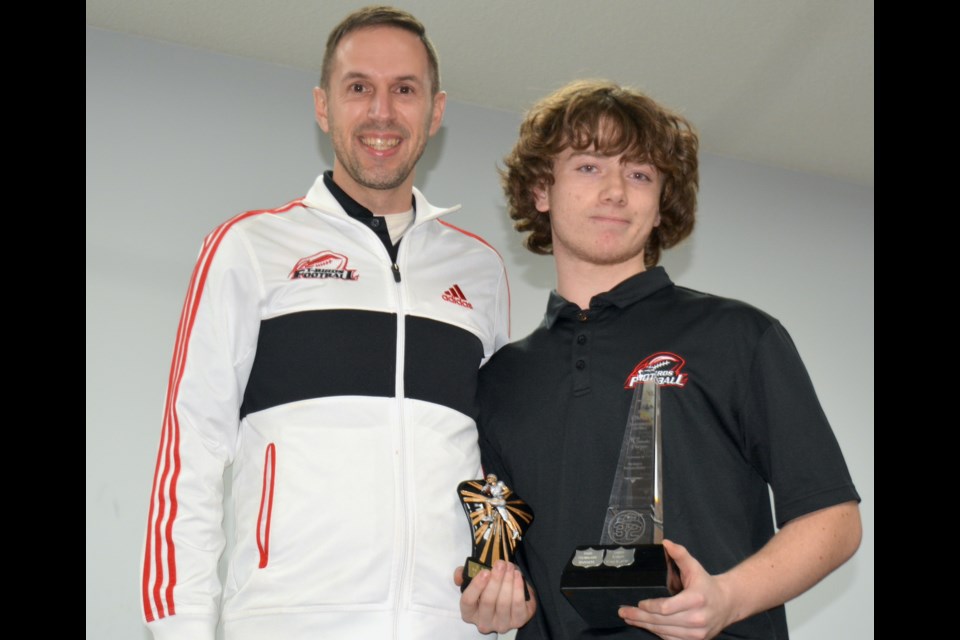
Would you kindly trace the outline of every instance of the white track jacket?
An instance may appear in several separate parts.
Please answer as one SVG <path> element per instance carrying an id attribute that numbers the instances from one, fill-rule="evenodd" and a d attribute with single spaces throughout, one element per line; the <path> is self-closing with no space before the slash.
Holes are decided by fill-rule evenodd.
<path id="1" fill-rule="evenodd" d="M 508 339 L 509 291 L 502 259 L 485 241 L 437 219 L 451 210 L 434 209 L 415 189 L 416 219 L 400 243 L 396 264 L 371 227 L 347 215 L 319 177 L 307 196 L 278 209 L 244 213 L 218 227 L 204 241 L 183 309 L 170 374 L 146 536 L 141 587 L 143 615 L 156 638 L 212 640 L 220 617 L 229 640 L 323 638 L 476 638 L 477 630 L 459 619 L 459 591 L 452 582 L 453 571 L 471 552 L 470 530 L 455 493 L 458 482 L 480 476 L 475 397 L 476 370 Z M 218 578 L 217 563 L 224 548 L 222 476 L 231 464 L 236 533 L 224 586 Z"/>

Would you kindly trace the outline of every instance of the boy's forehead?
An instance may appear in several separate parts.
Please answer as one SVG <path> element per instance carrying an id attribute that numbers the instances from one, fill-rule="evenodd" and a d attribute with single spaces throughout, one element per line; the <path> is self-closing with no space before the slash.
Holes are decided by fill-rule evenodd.
<path id="1" fill-rule="evenodd" d="M 653 164 L 649 154 L 639 149 L 597 149 L 595 145 L 591 144 L 583 148 L 579 148 L 571 144 L 567 144 L 553 159 L 556 160 L 567 159 L 576 156 L 582 156 L 600 158 L 615 158 L 619 157 L 620 163 Z"/>
<path id="2" fill-rule="evenodd" d="M 566 132 L 563 147 L 585 152 L 591 152 L 606 156 L 623 155 L 632 161 L 643 158 L 647 158 L 651 155 L 645 146 L 651 142 L 641 129 L 634 123 L 619 122 L 608 117 L 602 117 L 595 123 L 583 122 L 579 123 Z"/>

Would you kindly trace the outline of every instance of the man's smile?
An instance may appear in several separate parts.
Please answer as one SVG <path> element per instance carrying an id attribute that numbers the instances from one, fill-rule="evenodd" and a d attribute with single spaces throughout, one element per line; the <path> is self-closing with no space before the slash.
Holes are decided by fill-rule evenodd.
<path id="1" fill-rule="evenodd" d="M 394 148 L 401 142 L 401 138 L 397 137 L 362 136 L 360 138 L 360 142 L 364 145 L 378 151 L 385 151 Z"/>

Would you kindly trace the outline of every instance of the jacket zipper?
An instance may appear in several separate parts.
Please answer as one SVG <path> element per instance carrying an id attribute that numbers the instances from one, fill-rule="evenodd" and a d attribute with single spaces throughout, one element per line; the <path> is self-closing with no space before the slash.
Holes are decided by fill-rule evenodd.
<path id="1" fill-rule="evenodd" d="M 409 496 L 407 471 L 410 467 L 408 459 L 408 451 L 405 424 L 404 399 L 405 327 L 404 302 L 399 264 L 404 245 L 398 248 L 397 261 L 392 263 L 391 268 L 396 285 L 397 299 L 397 329 L 395 394 L 398 410 L 398 436 L 400 447 L 398 464 L 399 468 L 399 495 L 397 501 L 397 507 L 402 515 L 402 525 L 398 542 L 400 552 L 399 556 L 397 580 L 397 592 L 394 604 L 394 623 L 393 638 L 400 637 L 399 626 L 401 606 L 404 597 L 407 564 L 413 553 L 412 549 L 414 520 L 410 506 L 407 502 Z M 412 227 L 404 236 L 408 237 L 414 231 Z"/>
<path id="2" fill-rule="evenodd" d="M 399 479 L 398 484 L 397 507 L 402 515 L 402 526 L 399 531 L 397 543 L 400 550 L 397 563 L 396 597 L 394 604 L 393 629 L 392 638 L 400 637 L 399 626 L 401 609 L 406 583 L 406 565 L 413 554 L 414 526 L 414 519 L 411 509 L 407 506 L 408 486 L 407 470 L 409 466 L 404 415 L 404 382 L 405 322 L 401 272 L 399 266 L 401 253 L 406 245 L 402 244 L 398 248 L 396 261 L 391 257 L 390 253 L 377 234 L 373 232 L 386 258 L 396 286 L 397 340 L 395 358 L 395 392 L 398 411 L 398 437 L 399 447 L 397 464 Z M 408 239 L 418 226 L 416 220 L 404 235 Z M 357 222 L 365 227 L 363 223 Z"/>

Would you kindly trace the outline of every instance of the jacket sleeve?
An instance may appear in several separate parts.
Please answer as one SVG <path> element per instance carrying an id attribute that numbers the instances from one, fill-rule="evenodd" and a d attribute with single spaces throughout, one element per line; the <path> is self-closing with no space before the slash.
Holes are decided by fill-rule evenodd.
<path id="1" fill-rule="evenodd" d="M 223 528 L 223 470 L 234 458 L 238 435 L 240 402 L 256 349 L 261 287 L 251 251 L 241 231 L 228 222 L 205 238 L 191 281 L 180 319 L 168 382 L 159 449 L 151 494 L 141 579 L 142 614 L 154 637 L 213 640 L 218 619 L 221 588 L 217 565 L 225 543 Z"/>
<path id="2" fill-rule="evenodd" d="M 494 312 L 494 352 L 510 342 L 510 319 L 511 306 L 509 284 L 506 269 L 498 255 L 500 262 L 499 280 L 497 284 L 496 305 Z M 486 354 L 481 364 L 482 367 L 493 354 Z"/>
<path id="3" fill-rule="evenodd" d="M 505 264 L 501 273 L 501 279 L 498 290 L 498 325 L 496 349 L 498 349 L 510 342 L 511 334 L 511 303 L 508 277 Z"/>

